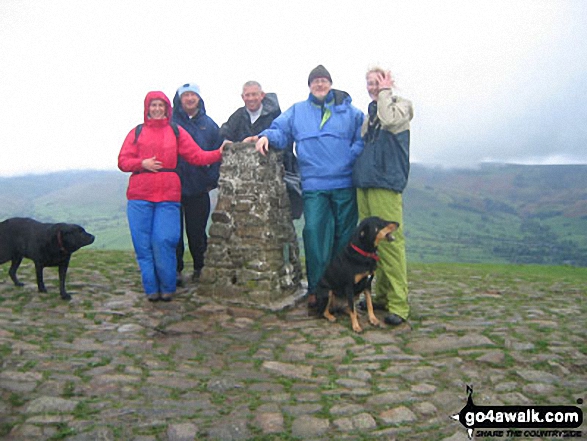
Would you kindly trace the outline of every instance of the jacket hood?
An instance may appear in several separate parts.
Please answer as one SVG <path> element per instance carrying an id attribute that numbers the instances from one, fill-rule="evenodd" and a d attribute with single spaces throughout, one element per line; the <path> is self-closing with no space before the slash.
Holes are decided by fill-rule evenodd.
<path id="1" fill-rule="evenodd" d="M 347 92 L 336 89 L 332 89 L 332 93 L 333 91 L 335 105 L 346 104 L 350 104 L 352 103 L 352 99 L 350 95 Z"/>
<path id="2" fill-rule="evenodd" d="M 173 111 L 179 115 L 185 118 L 189 118 L 187 114 L 183 109 L 181 104 L 180 95 L 176 92 L 173 99 Z M 198 106 L 198 112 L 197 116 L 204 115 L 206 114 L 206 111 L 204 101 L 200 94 L 197 94 L 200 99 Z"/>
<path id="3" fill-rule="evenodd" d="M 165 102 L 167 107 L 166 116 L 162 121 L 168 124 L 171 119 L 173 110 L 169 98 L 163 92 L 159 91 L 152 91 L 147 93 L 144 102 L 144 122 L 154 121 L 150 119 L 148 115 L 149 113 L 149 108 L 151 101 L 157 99 L 161 100 Z"/>
<path id="4" fill-rule="evenodd" d="M 352 102 L 352 98 L 347 92 L 336 89 L 331 89 L 325 99 L 324 102 L 328 104 L 334 101 L 334 106 L 344 105 L 350 105 Z M 309 100 L 317 104 L 321 104 L 310 92 L 309 96 Z"/>
<path id="5" fill-rule="evenodd" d="M 262 113 L 265 114 L 277 112 L 281 113 L 281 110 L 278 101 L 277 95 L 274 93 L 266 93 L 262 101 L 263 109 Z"/>

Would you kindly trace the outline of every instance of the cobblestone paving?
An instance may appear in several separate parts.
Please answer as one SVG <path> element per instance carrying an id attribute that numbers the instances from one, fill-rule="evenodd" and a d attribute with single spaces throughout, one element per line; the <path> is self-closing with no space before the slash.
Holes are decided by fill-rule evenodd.
<path id="1" fill-rule="evenodd" d="M 45 269 L 49 294 L 37 294 L 31 262 L 20 268 L 24 289 L 10 285 L 6 266 L 0 269 L 0 439 L 90 441 L 99 440 L 172 441 L 195 440 L 467 440 L 465 428 L 449 417 L 461 410 L 466 402 L 466 385 L 473 385 L 476 405 L 515 405 L 536 404 L 577 405 L 577 400 L 587 398 L 587 346 L 585 286 L 562 281 L 545 284 L 541 278 L 492 273 L 485 267 L 420 265 L 410 270 L 412 316 L 408 326 L 373 328 L 362 315 L 363 334 L 352 333 L 348 318 L 341 316 L 336 324 L 308 317 L 304 305 L 279 313 L 214 303 L 188 284 L 171 303 L 148 303 L 141 294 L 136 266 L 131 253 L 87 253 L 83 255 L 86 262 L 70 268 L 68 287 L 74 299 L 69 303 L 59 299 L 55 269 Z"/>

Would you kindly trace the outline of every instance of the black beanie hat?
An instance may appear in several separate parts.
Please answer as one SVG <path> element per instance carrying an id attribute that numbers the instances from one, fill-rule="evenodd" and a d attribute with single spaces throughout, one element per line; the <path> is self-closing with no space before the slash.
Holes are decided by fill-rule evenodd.
<path id="1" fill-rule="evenodd" d="M 310 73 L 308 79 L 308 86 L 314 79 L 319 78 L 325 78 L 331 83 L 332 83 L 332 79 L 329 72 L 327 70 L 323 65 L 319 65 L 313 69 Z"/>

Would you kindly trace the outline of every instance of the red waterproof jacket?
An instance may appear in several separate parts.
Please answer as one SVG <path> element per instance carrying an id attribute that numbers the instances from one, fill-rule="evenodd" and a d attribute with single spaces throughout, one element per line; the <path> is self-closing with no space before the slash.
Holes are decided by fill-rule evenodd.
<path id="1" fill-rule="evenodd" d="M 154 157 L 161 162 L 164 169 L 174 169 L 177 164 L 178 155 L 191 164 L 200 166 L 212 164 L 221 160 L 222 156 L 220 150 L 204 151 L 197 145 L 193 139 L 183 128 L 179 127 L 178 138 L 169 123 L 171 119 L 172 109 L 170 101 L 164 93 L 156 91 L 147 93 L 144 103 L 144 124 L 142 130 L 135 143 L 135 128 L 131 130 L 126 137 L 118 157 L 118 168 L 124 172 L 131 172 L 127 194 L 128 200 L 144 200 L 152 202 L 179 202 L 181 198 L 181 186 L 180 179 L 177 173 L 171 171 L 149 172 L 142 167 L 142 160 Z M 156 99 L 164 101 L 167 107 L 166 117 L 162 119 L 150 119 L 148 115 L 150 102 Z"/>

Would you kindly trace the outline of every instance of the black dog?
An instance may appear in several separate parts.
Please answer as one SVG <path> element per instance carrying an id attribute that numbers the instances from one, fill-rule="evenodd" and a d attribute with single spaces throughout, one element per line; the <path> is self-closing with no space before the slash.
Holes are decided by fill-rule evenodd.
<path id="1" fill-rule="evenodd" d="M 399 226 L 398 222 L 386 221 L 377 217 L 370 217 L 363 220 L 355 230 L 349 244 L 331 261 L 318 285 L 317 292 L 317 299 L 318 313 L 333 323 L 336 319 L 331 312 L 331 308 L 335 303 L 336 299 L 346 299 L 353 330 L 357 332 L 362 332 L 355 306 L 355 300 L 364 291 L 369 320 L 374 327 L 381 324 L 374 314 L 371 296 L 371 284 L 376 266 L 379 258 L 376 253 L 378 244 L 381 240 L 394 241 L 393 233 Z"/>
<path id="2" fill-rule="evenodd" d="M 0 265 L 10 260 L 12 264 L 9 270 L 9 275 L 16 286 L 24 286 L 17 278 L 16 272 L 24 257 L 31 259 L 35 262 L 36 278 L 39 292 L 47 292 L 43 279 L 43 267 L 58 266 L 59 274 L 60 294 L 63 299 L 68 300 L 72 298 L 65 290 L 65 280 L 70 258 L 72 253 L 82 247 L 93 243 L 95 237 L 87 232 L 79 225 L 62 223 L 53 224 L 40 222 L 27 218 L 11 218 L 0 223 Z"/>

